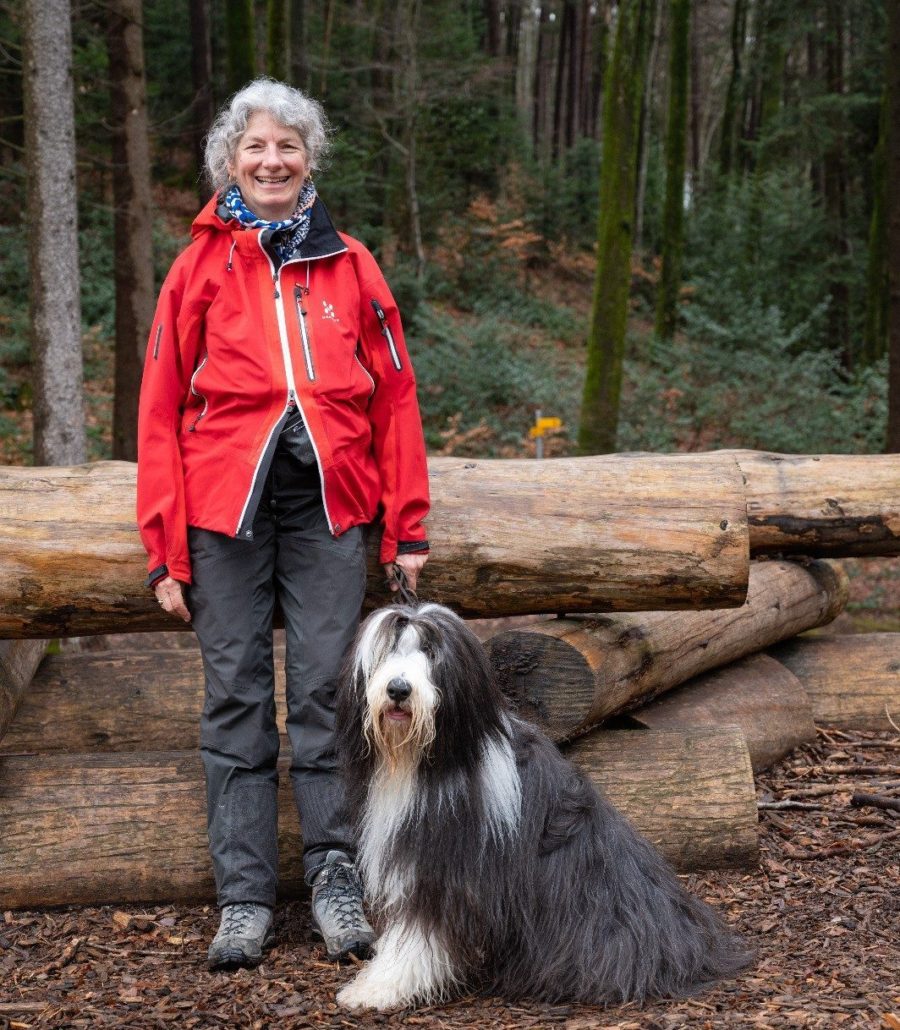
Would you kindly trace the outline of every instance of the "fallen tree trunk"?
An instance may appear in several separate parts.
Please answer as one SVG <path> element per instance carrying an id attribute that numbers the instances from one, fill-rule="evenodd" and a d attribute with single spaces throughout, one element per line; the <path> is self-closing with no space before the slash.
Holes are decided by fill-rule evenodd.
<path id="1" fill-rule="evenodd" d="M 3 739 L 46 649 L 46 640 L 0 640 L 0 744 Z"/>
<path id="2" fill-rule="evenodd" d="M 421 584 L 426 595 L 472 617 L 539 612 L 706 608 L 741 604 L 746 592 L 748 542 L 742 478 L 733 458 L 689 455 L 613 455 L 546 462 L 434 459 L 429 463 L 433 510 L 427 526 L 433 554 Z M 0 637 L 36 637 L 175 628 L 180 622 L 162 612 L 144 585 L 145 559 L 136 531 L 134 512 L 135 466 L 124 462 L 105 462 L 72 468 L 3 468 L 0 478 Z M 389 601 L 373 540 L 370 551 L 368 604 L 373 607 Z"/>
<path id="3" fill-rule="evenodd" d="M 838 565 L 820 560 L 805 566 L 783 560 L 752 564 L 747 602 L 739 609 L 699 612 L 623 614 L 607 616 L 565 618 L 533 624 L 526 629 L 499 633 L 485 643 L 504 692 L 526 717 L 537 722 L 557 741 L 576 736 L 615 714 L 637 706 L 699 674 L 728 663 L 835 618 L 847 601 L 847 578 Z"/>
<path id="4" fill-rule="evenodd" d="M 738 462 L 745 477 L 751 553 L 838 557 L 900 554 L 900 466 L 895 455 L 790 455 L 742 450 L 724 451 Z"/>
<path id="5" fill-rule="evenodd" d="M 214 891 L 207 850 L 203 777 L 199 756 L 182 752 L 103 755 L 7 756 L 0 760 L 0 910 L 54 905 L 213 899 Z M 650 731 L 601 735 L 579 746 L 572 756 L 679 869 L 751 863 L 755 856 L 756 812 L 747 751 L 737 730 L 657 734 Z M 302 888 L 301 843 L 285 762 L 281 763 L 279 846 L 282 896 L 296 895 Z"/>
<path id="6" fill-rule="evenodd" d="M 821 726 L 845 730 L 890 731 L 900 726 L 900 633 L 874 633 L 822 635 L 791 640 L 771 650 L 771 654 L 796 675 L 809 695 L 814 721 Z"/>
<path id="7" fill-rule="evenodd" d="M 809 699 L 797 677 L 777 661 L 765 654 L 753 654 L 724 667 L 694 678 L 626 717 L 630 723 L 658 730 L 689 730 L 702 726 L 736 725 L 740 728 L 746 740 L 754 773 L 770 767 L 801 744 L 817 739 Z"/>

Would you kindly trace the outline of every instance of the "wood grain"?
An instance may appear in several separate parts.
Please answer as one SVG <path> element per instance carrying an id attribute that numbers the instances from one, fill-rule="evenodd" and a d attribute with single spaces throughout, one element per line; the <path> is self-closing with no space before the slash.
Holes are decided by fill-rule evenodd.
<path id="1" fill-rule="evenodd" d="M 805 565 L 785 561 L 753 562 L 747 601 L 741 608 L 711 611 L 634 613 L 550 620 L 496 635 L 485 642 L 503 689 L 524 716 L 540 724 L 553 739 L 561 740 L 581 733 L 617 713 L 635 707 L 695 676 L 835 619 L 847 600 L 848 581 L 840 565 L 819 560 Z"/>

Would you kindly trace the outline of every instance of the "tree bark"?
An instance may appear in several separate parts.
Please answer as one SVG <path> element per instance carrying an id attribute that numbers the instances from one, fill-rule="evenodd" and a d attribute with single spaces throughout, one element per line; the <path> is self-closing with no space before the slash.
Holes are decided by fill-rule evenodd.
<path id="1" fill-rule="evenodd" d="M 885 152 L 886 212 L 888 267 L 888 299 L 887 328 L 889 361 L 888 386 L 887 453 L 900 453 L 900 5 L 892 2 L 887 8 L 888 28 L 887 134 Z"/>
<path id="2" fill-rule="evenodd" d="M 601 731 L 584 736 L 564 750 L 565 756 L 588 774 L 594 783 L 653 845 L 681 872 L 704 868 L 751 867 L 758 861 L 758 814 L 750 759 L 744 735 L 733 726 L 675 731 Z"/>
<path id="3" fill-rule="evenodd" d="M 635 200 L 634 207 L 634 230 L 632 244 L 635 249 L 642 250 L 644 243 L 644 218 L 651 131 L 651 127 L 655 105 L 654 89 L 656 78 L 656 69 L 662 34 L 662 13 L 663 5 L 661 0 L 652 0 L 652 38 L 648 57 L 641 103 L 638 136 L 638 144 Z"/>
<path id="4" fill-rule="evenodd" d="M 289 0 L 267 0 L 267 72 L 271 77 L 283 81 L 288 79 L 291 63 L 289 23 Z"/>
<path id="5" fill-rule="evenodd" d="M 229 94 L 236 92 L 254 78 L 256 65 L 255 60 L 255 23 L 252 0 L 225 0 L 226 68 L 226 85 Z"/>
<path id="6" fill-rule="evenodd" d="M 57 756 L 8 756 L 0 759 L 0 908 L 5 910 L 67 904 L 213 900 L 215 893 L 207 847 L 203 776 L 199 755 L 180 752 Z M 756 858 L 756 808 L 749 760 L 742 736 L 732 729 L 688 733 L 620 732 L 593 735 L 571 750 L 570 756 L 679 870 L 751 864 Z M 279 798 L 280 897 L 296 896 L 302 890 L 301 841 L 286 762 L 282 759 Z"/>
<path id="7" fill-rule="evenodd" d="M 191 113 L 191 139 L 197 176 L 197 189 L 200 206 L 204 206 L 212 195 L 212 189 L 205 176 L 205 137 L 212 123 L 215 112 L 212 82 L 212 52 L 210 26 L 209 0 L 189 0 L 191 43 L 191 70 L 194 95 Z"/>
<path id="8" fill-rule="evenodd" d="M 746 35 L 746 25 L 748 0 L 735 0 L 731 31 L 731 51 L 732 65 L 722 118 L 720 143 L 719 170 L 723 176 L 730 174 L 735 164 L 735 153 L 741 120 L 741 101 L 743 97 L 743 59 Z"/>
<path id="9" fill-rule="evenodd" d="M 655 332 L 660 339 L 669 340 L 674 336 L 677 320 L 684 239 L 684 197 L 688 112 L 688 97 L 691 12 L 691 0 L 670 0 L 671 22 L 669 80 L 669 96 L 666 141 L 666 192 L 663 219 L 661 255 L 661 269 L 656 308 Z"/>
<path id="10" fill-rule="evenodd" d="M 895 731 L 900 723 L 900 633 L 877 633 L 821 635 L 788 641 L 769 652 L 796 675 L 809 695 L 814 719 L 817 724 L 842 730 Z"/>
<path id="11" fill-rule="evenodd" d="M 31 696 L 32 680 L 46 649 L 46 642 L 42 640 L 0 640 L 0 747 L 24 696 Z"/>
<path id="12" fill-rule="evenodd" d="M 290 0 L 290 15 L 289 19 L 291 38 L 291 81 L 294 86 L 303 90 L 307 89 L 309 78 L 309 68 L 307 52 L 306 11 L 306 5 L 305 0 Z"/>
<path id="13" fill-rule="evenodd" d="M 115 259 L 115 378 L 113 416 L 113 458 L 132 461 L 137 459 L 137 411 L 144 356 L 155 304 L 153 253 L 152 195 L 142 28 L 143 9 L 141 0 L 111 0 L 107 12 L 107 44 L 109 61 L 112 138 Z"/>
<path id="14" fill-rule="evenodd" d="M 78 252 L 72 64 L 71 9 L 69 0 L 26 0 L 24 7 L 24 54 L 23 73 L 26 168 L 30 320 L 34 407 L 34 460 L 38 465 L 76 464 L 86 460 Z"/>
<path id="15" fill-rule="evenodd" d="M 615 450 L 618 422 L 630 282 L 640 102 L 649 47 L 651 0 L 624 0 L 620 4 L 615 49 L 605 91 L 603 145 L 600 178 L 600 210 L 597 235 L 598 249 L 587 360 L 578 439 L 580 453 L 607 453 Z"/>
<path id="16" fill-rule="evenodd" d="M 746 483 L 751 552 L 756 555 L 807 555 L 823 557 L 882 556 L 900 554 L 900 478 L 896 458 L 878 455 L 783 455 L 765 452 L 735 450 L 726 452 L 738 462 Z"/>
<path id="17" fill-rule="evenodd" d="M 697 675 L 736 660 L 803 631 L 832 621 L 846 604 L 848 584 L 841 567 L 818 561 L 805 567 L 788 562 L 773 561 L 752 564 L 747 602 L 739 609 L 699 612 L 625 614 L 566 618 L 534 624 L 527 629 L 502 632 L 485 642 L 502 688 L 527 718 L 533 719 L 556 741 L 582 734 L 616 714 L 632 709 Z"/>
<path id="18" fill-rule="evenodd" d="M 603 458 L 544 461 L 432 459 L 429 464 L 433 510 L 427 526 L 433 553 L 421 583 L 428 596 L 472 617 L 544 612 L 723 607 L 743 603 L 749 561 L 745 505 L 739 469 L 730 457 L 623 455 Z M 135 468 L 127 463 L 103 462 L 85 468 L 36 470 L 7 467 L 0 474 L 0 636 L 24 637 L 175 628 L 177 621 L 163 613 L 143 584 L 146 563 L 134 524 Z M 373 538 L 370 551 L 368 603 L 375 606 L 388 600 Z"/>
<path id="19" fill-rule="evenodd" d="M 721 668 L 694 678 L 655 701 L 632 712 L 626 719 L 631 723 L 657 730 L 690 730 L 704 726 L 712 728 L 732 725 L 739 727 L 746 740 L 754 773 L 770 767 L 801 744 L 815 740 L 816 732 L 809 698 L 798 678 L 776 660 L 764 654 L 753 654 Z"/>

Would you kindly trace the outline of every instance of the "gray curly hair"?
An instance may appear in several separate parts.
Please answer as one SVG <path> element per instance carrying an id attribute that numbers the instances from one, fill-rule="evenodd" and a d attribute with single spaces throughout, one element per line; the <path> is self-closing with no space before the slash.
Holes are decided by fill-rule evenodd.
<path id="1" fill-rule="evenodd" d="M 250 117 L 257 112 L 266 112 L 281 125 L 296 130 L 304 144 L 310 173 L 317 171 L 329 147 L 329 127 L 322 105 L 299 90 L 271 78 L 262 77 L 252 81 L 235 94 L 218 113 L 206 138 L 205 151 L 205 169 L 210 183 L 217 192 L 234 182 L 227 169 L 234 159 L 238 143 L 246 130 Z"/>

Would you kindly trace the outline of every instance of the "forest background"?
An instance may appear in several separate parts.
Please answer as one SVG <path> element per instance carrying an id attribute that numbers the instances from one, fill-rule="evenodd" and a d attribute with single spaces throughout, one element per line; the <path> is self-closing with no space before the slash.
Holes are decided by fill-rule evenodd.
<path id="1" fill-rule="evenodd" d="M 74 0 L 0 3 L 0 441 L 0 462 L 22 464 L 41 457 L 32 444 L 32 418 L 41 388 L 34 283 L 26 251 L 39 237 L 28 191 L 37 158 L 64 160 L 63 140 L 30 135 L 23 69 L 43 67 L 51 58 L 38 41 L 43 22 L 70 24 L 73 79 L 78 247 L 60 247 L 73 267 L 49 284 L 49 295 L 74 278 L 78 296 L 89 458 L 133 457 L 133 404 L 156 290 L 206 193 L 198 178 L 198 150 L 214 111 L 234 89 L 261 72 L 284 78 L 322 100 L 334 127 L 334 150 L 317 184 L 338 226 L 373 248 L 400 303 L 417 373 L 428 444 L 432 452 L 508 456 L 535 453 L 529 433 L 536 411 L 563 421 L 545 448 L 549 455 L 606 450 L 692 450 L 734 446 L 794 452 L 865 452 L 885 450 L 889 423 L 900 439 L 900 414 L 888 415 L 889 326 L 889 214 L 899 181 L 886 172 L 897 89 L 890 81 L 888 4 L 883 0 L 526 0 Z"/>

